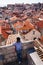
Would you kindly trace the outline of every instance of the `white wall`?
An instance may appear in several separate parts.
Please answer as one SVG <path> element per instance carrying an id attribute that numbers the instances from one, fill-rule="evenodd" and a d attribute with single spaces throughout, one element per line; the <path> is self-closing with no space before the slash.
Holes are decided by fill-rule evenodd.
<path id="1" fill-rule="evenodd" d="M 36 65 L 43 65 L 43 63 L 39 57 L 37 53 L 38 52 L 33 52 L 35 53 L 31 53 L 30 55 L 35 64 Z"/>

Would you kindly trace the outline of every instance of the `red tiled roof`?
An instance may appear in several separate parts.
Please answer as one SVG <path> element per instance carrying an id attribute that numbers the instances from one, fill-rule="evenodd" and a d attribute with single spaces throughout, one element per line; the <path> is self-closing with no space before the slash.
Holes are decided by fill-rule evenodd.
<path id="1" fill-rule="evenodd" d="M 27 15 L 25 15 L 21 18 L 23 19 L 27 18 Z"/>
<path id="2" fill-rule="evenodd" d="M 1 29 L 2 35 L 5 39 L 8 38 L 8 34 L 6 32 L 10 30 L 9 28 L 10 28 L 9 24 L 6 24 L 5 22 L 5 26 L 1 26 Z"/>
<path id="3" fill-rule="evenodd" d="M 34 29 L 33 23 L 32 25 L 29 21 L 30 20 L 26 20 L 23 24 L 25 25 L 20 29 L 25 30 Z"/>
<path id="4" fill-rule="evenodd" d="M 18 21 L 16 21 L 18 22 L 14 24 L 14 27 L 17 29 L 15 30 L 19 30 L 23 25 L 23 23 Z"/>
<path id="5" fill-rule="evenodd" d="M 30 23 L 31 22 L 27 19 L 24 23 L 24 25 L 28 26 L 28 28 L 34 28 L 34 25 Z"/>
<path id="6" fill-rule="evenodd" d="M 43 36 L 40 37 L 41 41 L 42 43 L 43 41 Z"/>
<path id="7" fill-rule="evenodd" d="M 43 21 L 40 21 L 35 24 L 40 28 L 43 28 Z"/>
<path id="8" fill-rule="evenodd" d="M 0 34 L 2 34 L 1 29 L 1 25 L 0 28 Z"/>
<path id="9" fill-rule="evenodd" d="M 6 21 L 4 20 L 0 20 L 0 24 Z"/>

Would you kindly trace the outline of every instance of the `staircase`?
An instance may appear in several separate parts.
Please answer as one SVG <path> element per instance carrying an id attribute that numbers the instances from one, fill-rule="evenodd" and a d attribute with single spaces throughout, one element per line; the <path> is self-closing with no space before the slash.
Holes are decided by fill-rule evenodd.
<path id="1" fill-rule="evenodd" d="M 42 45 L 39 40 L 35 39 L 35 43 L 37 47 L 37 49 L 36 50 L 41 60 L 43 61 L 43 48 L 41 47 Z"/>
<path id="2" fill-rule="evenodd" d="M 36 50 L 41 60 L 43 61 L 43 52 L 39 49 Z"/>

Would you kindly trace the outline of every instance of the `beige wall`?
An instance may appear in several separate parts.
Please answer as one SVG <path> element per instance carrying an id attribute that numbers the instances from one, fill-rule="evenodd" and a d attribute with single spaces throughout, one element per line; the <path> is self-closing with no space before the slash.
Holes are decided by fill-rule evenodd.
<path id="1" fill-rule="evenodd" d="M 41 35 L 39 31 L 38 33 L 38 31 L 34 29 L 25 35 L 25 39 L 32 40 L 33 40 L 34 37 L 39 38 Z M 33 31 L 35 31 L 35 34 L 33 34 Z"/>

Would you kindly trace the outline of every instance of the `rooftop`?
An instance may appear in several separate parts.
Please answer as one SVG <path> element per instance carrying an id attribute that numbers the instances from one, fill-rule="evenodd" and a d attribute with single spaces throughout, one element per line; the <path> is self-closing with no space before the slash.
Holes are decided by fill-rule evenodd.
<path id="1" fill-rule="evenodd" d="M 39 28 L 43 28 L 43 20 L 42 20 L 38 22 L 36 22 L 36 24 Z"/>

